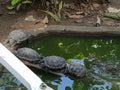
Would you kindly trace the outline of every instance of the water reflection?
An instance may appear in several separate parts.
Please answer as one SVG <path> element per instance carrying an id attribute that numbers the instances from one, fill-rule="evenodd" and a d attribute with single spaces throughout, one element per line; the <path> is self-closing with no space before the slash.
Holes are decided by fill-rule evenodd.
<path id="1" fill-rule="evenodd" d="M 97 82 L 97 84 L 90 84 L 90 86 L 89 90 L 110 90 L 112 87 L 112 83 L 97 76 L 94 76 L 94 82 Z"/>
<path id="2" fill-rule="evenodd" d="M 112 62 L 111 61 L 115 62 L 120 61 L 120 39 L 119 37 L 112 39 L 114 38 L 108 37 L 103 38 L 83 37 L 66 37 L 62 36 L 60 37 L 54 36 L 50 36 L 52 37 L 46 37 L 36 42 L 31 45 L 28 46 L 31 47 L 39 52 L 45 56 L 54 55 L 62 56 L 62 57 L 66 58 L 67 62 L 74 62 L 79 63 L 88 67 L 88 69 L 92 69 L 96 72 L 93 73 L 97 75 L 92 75 L 92 77 L 89 75 L 85 80 L 73 79 L 66 77 L 61 77 L 57 79 L 49 81 L 49 84 L 54 87 L 55 86 L 56 86 L 55 90 L 111 90 L 109 89 L 113 90 L 117 88 L 118 89 L 120 89 L 118 84 L 113 84 L 113 82 L 116 82 L 110 78 L 103 77 L 99 74 L 102 73 L 102 69 L 101 69 L 97 66 L 95 67 L 96 64 L 101 62 L 105 63 L 108 61 Z M 84 59 L 91 56 L 95 56 L 95 59 L 94 59 L 92 58 L 91 57 L 91 62 L 84 64 Z M 119 82 L 120 82 L 120 78 L 115 76 L 118 80 L 117 82 Z M 96 60 L 93 63 L 92 61 Z M 97 61 L 96 59 L 97 58 Z M 110 76 L 111 78 L 111 75 Z M 117 87 L 114 87 L 115 86 Z"/>
<path id="3" fill-rule="evenodd" d="M 21 83 L 18 79 L 17 79 L 10 73 L 4 68 L 4 70 L 0 72 L 0 90 L 26 90 L 26 89 Z"/>
<path id="4" fill-rule="evenodd" d="M 60 78 L 61 80 L 61 82 L 59 83 L 57 83 L 54 81 L 51 82 L 52 85 L 57 85 L 58 86 L 57 90 L 65 90 L 66 88 L 70 88 L 68 89 L 72 90 L 73 80 L 72 80 L 69 78 L 64 76 Z"/>

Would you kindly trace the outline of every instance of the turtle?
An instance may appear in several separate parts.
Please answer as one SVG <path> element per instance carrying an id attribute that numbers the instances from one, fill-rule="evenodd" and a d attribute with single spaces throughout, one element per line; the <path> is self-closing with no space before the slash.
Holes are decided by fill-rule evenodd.
<path id="1" fill-rule="evenodd" d="M 43 62 L 41 64 L 40 62 L 40 66 L 43 68 L 46 68 L 48 70 L 60 70 L 65 69 L 66 65 L 66 60 L 62 57 L 53 55 L 51 56 L 47 56 L 43 58 Z"/>
<path id="2" fill-rule="evenodd" d="M 82 78 L 86 76 L 87 72 L 86 68 L 82 65 L 78 63 L 72 62 L 68 64 L 67 67 L 67 73 L 72 76 L 72 75 L 78 78 Z"/>
<path id="3" fill-rule="evenodd" d="M 24 42 L 30 41 L 30 39 L 34 36 L 29 32 L 24 30 L 18 29 L 19 30 L 15 30 L 9 33 L 7 40 L 6 39 L 5 44 L 7 44 L 11 47 L 13 47 L 20 44 Z"/>
<path id="4" fill-rule="evenodd" d="M 101 75 L 99 76 L 104 77 L 111 78 L 120 77 L 120 62 L 116 60 L 114 60 L 114 62 L 110 60 L 111 61 L 103 61 L 105 62 L 102 61 L 91 66 L 92 67 L 91 70 L 96 74 Z"/>
<path id="5" fill-rule="evenodd" d="M 41 62 L 44 56 L 41 56 L 41 55 L 37 53 L 38 52 L 30 48 L 24 47 L 25 48 L 20 48 L 17 50 L 13 51 L 13 54 L 19 58 L 19 59 L 28 61 L 28 62 L 36 64 L 37 62 L 38 64 L 40 60 Z"/>

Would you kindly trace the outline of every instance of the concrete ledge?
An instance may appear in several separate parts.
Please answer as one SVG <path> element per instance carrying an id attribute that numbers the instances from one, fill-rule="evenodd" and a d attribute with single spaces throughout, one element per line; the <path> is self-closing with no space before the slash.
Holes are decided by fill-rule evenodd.
<path id="1" fill-rule="evenodd" d="M 34 38 L 32 38 L 33 40 L 36 39 L 47 36 L 52 35 L 64 35 L 79 36 L 111 36 L 109 37 L 116 36 L 120 36 L 120 27 L 94 27 L 78 26 L 72 26 L 56 25 L 51 25 L 47 27 L 42 29 L 37 29 L 30 32 L 34 35 Z M 20 46 L 10 47 L 3 42 L 4 45 L 10 50 L 16 49 Z"/>
<path id="2" fill-rule="evenodd" d="M 120 36 L 120 27 L 92 27 L 78 26 L 70 26 L 56 25 L 51 25 L 46 28 L 42 30 L 40 30 L 34 31 L 34 35 L 37 36 L 42 36 L 40 37 L 53 34 L 59 34 L 70 35 L 85 36 Z"/>

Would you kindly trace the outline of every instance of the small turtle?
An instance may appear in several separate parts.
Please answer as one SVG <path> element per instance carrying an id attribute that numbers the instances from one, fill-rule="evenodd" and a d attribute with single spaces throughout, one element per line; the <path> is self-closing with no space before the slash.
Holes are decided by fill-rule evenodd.
<path id="1" fill-rule="evenodd" d="M 26 41 L 29 41 L 33 36 L 31 33 L 24 30 L 15 30 L 11 32 L 10 31 L 8 38 L 5 42 L 5 44 L 9 44 L 11 47 L 15 47 L 13 46 L 18 45 Z"/>
<path id="2" fill-rule="evenodd" d="M 39 63 L 39 60 L 40 62 L 43 58 L 44 57 L 39 54 L 34 50 L 30 48 L 28 48 L 24 47 L 26 48 L 21 48 L 15 51 L 13 51 L 13 54 L 17 56 L 19 59 L 26 60 L 32 63 Z"/>
<path id="3" fill-rule="evenodd" d="M 67 73 L 76 77 L 82 78 L 85 77 L 87 72 L 85 71 L 87 71 L 84 66 L 79 64 L 80 63 L 75 63 L 73 62 L 67 65 L 68 70 Z"/>
<path id="4" fill-rule="evenodd" d="M 113 63 L 113 61 L 103 61 L 105 62 L 102 61 L 91 66 L 92 67 L 91 70 L 95 72 L 94 73 L 98 74 L 103 77 L 112 78 L 114 78 L 116 75 L 116 77 L 120 77 L 120 62 L 119 61 L 115 61 L 115 59 Z"/>
<path id="5" fill-rule="evenodd" d="M 59 69 L 60 70 L 64 68 L 65 68 L 66 64 L 66 60 L 63 58 L 59 56 L 48 56 L 43 58 L 43 63 L 40 63 L 40 66 L 44 68 L 45 67 L 48 69 L 54 70 L 58 70 Z"/>

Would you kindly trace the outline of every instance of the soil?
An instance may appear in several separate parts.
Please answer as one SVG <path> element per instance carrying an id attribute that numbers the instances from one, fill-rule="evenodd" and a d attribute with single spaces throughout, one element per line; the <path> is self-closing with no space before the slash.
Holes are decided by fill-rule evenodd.
<path id="1" fill-rule="evenodd" d="M 108 3 L 99 4 L 95 2 L 88 4 L 89 3 L 83 4 L 83 3 L 79 5 L 75 3 L 73 5 L 73 2 L 68 2 L 64 5 L 63 9 L 64 8 L 61 12 L 61 17 L 62 15 L 61 21 L 57 22 L 49 19 L 49 24 L 45 17 L 45 13 L 41 12 L 40 8 L 37 8 L 37 9 L 33 7 L 29 8 L 24 9 L 26 10 L 21 10 L 21 11 L 14 13 L 16 14 L 12 14 L 8 13 L 11 12 L 5 8 L 9 5 L 9 4 L 7 0 L 0 0 L 0 42 L 4 42 L 4 41 L 7 37 L 9 33 L 13 30 L 17 29 L 34 30 L 39 28 L 43 28 L 47 26 L 48 25 L 62 25 L 79 26 L 87 26 L 94 27 L 96 26 L 97 18 L 98 17 L 101 21 L 101 26 L 120 26 L 120 21 L 115 20 L 108 18 L 103 17 L 103 14 L 107 11 Z M 37 20 L 33 21 L 25 21 L 25 17 L 26 18 L 29 16 L 32 16 Z"/>

